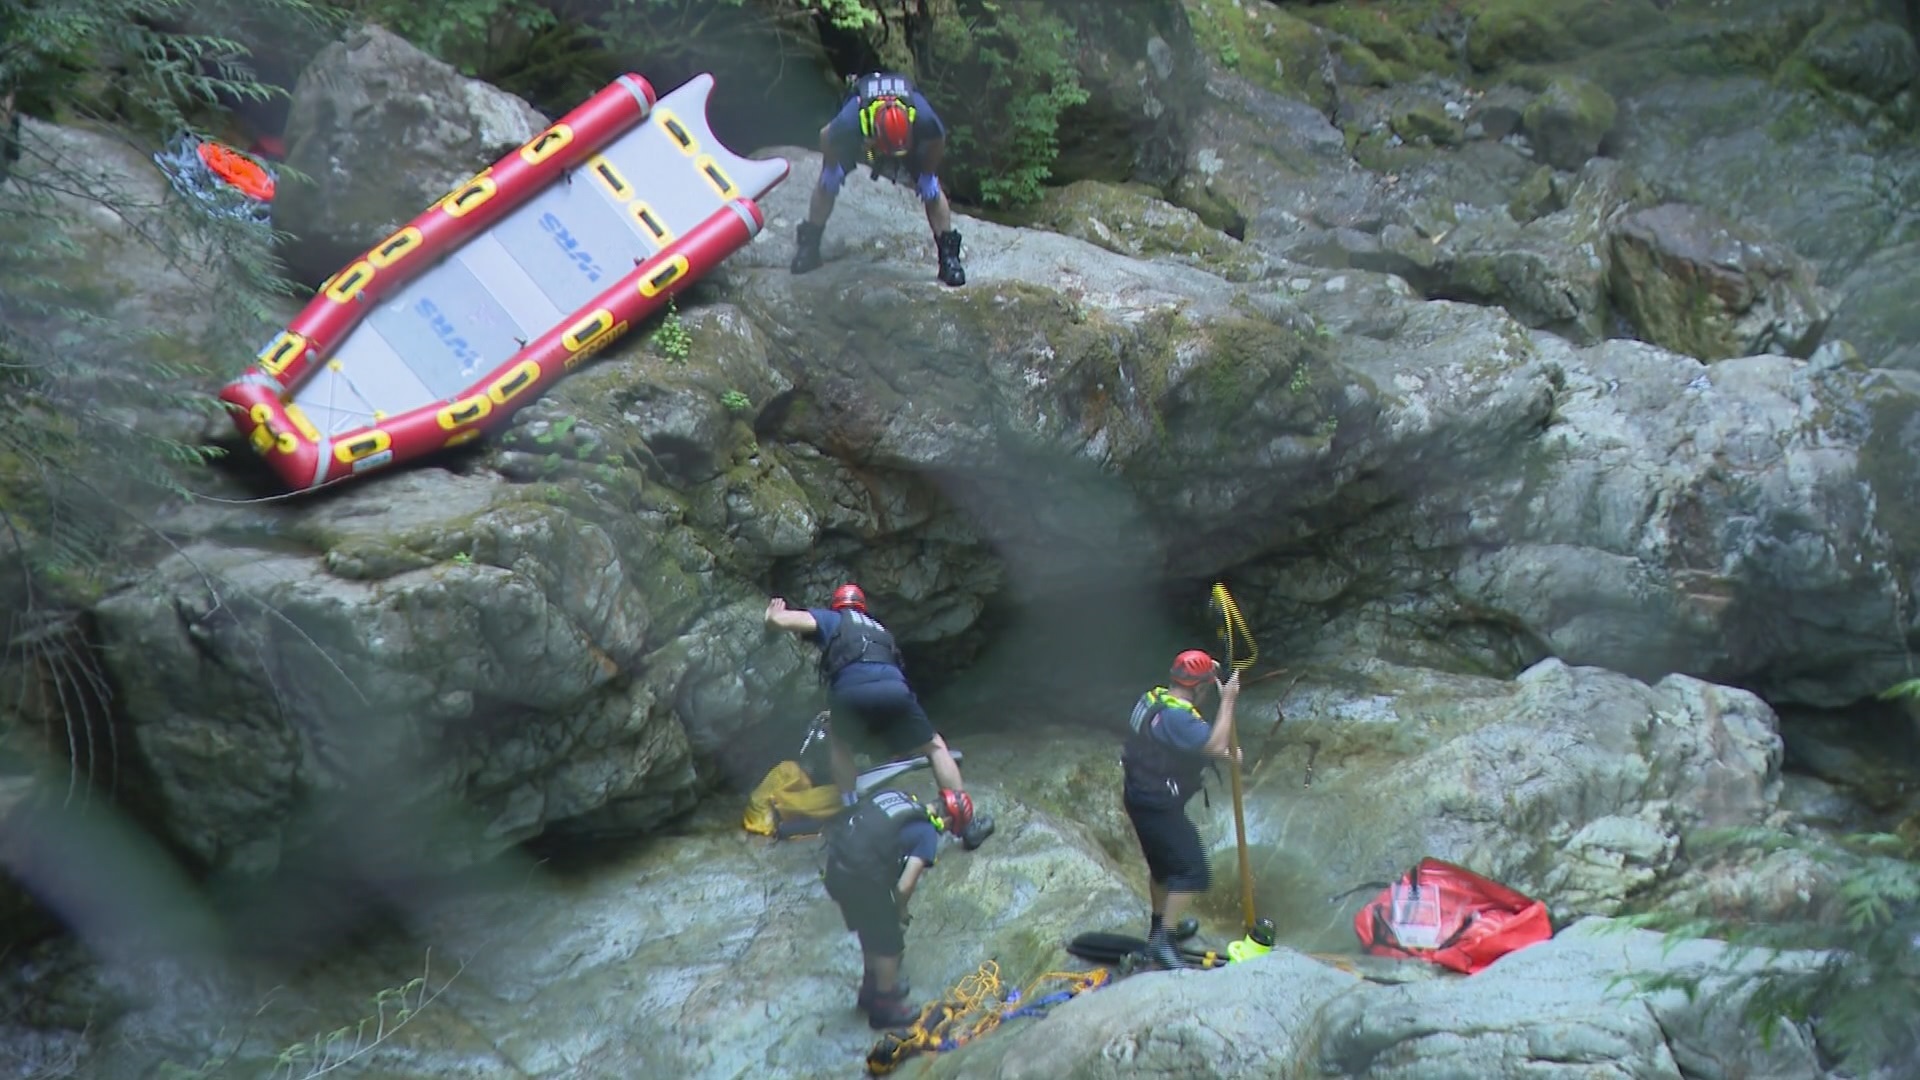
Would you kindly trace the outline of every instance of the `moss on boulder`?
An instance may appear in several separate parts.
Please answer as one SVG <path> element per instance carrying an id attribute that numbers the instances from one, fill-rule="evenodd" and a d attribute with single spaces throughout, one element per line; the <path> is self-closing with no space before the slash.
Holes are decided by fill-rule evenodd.
<path id="1" fill-rule="evenodd" d="M 1667 15 L 1651 0 L 1610 0 L 1601 4 L 1586 0 L 1468 0 L 1460 9 L 1471 20 L 1466 42 L 1466 59 L 1476 71 L 1489 72 L 1514 64 L 1565 61 L 1611 46 L 1664 25 Z"/>
<path id="2" fill-rule="evenodd" d="M 1320 4 L 1300 9 L 1300 17 L 1356 45 L 1382 67 L 1392 81 L 1407 81 L 1423 73 L 1447 73 L 1457 66 L 1446 43 L 1421 29 L 1422 23 L 1395 16 L 1397 9 L 1343 4 Z"/>
<path id="3" fill-rule="evenodd" d="M 1539 158 L 1554 167 L 1567 170 L 1577 170 L 1597 152 L 1616 122 L 1618 110 L 1613 98 L 1595 83 L 1573 76 L 1561 76 L 1553 79 L 1523 112 L 1523 127 Z"/>
<path id="4" fill-rule="evenodd" d="M 1207 223 L 1197 212 L 1162 201 L 1152 189 L 1141 185 L 1114 185 L 1089 180 L 1046 191 L 1039 203 L 1024 213 L 1025 223 L 1046 228 L 1093 243 L 1115 253 L 1140 258 L 1165 258 L 1212 271 L 1230 280 L 1243 281 L 1257 277 L 1265 264 L 1259 253 Z"/>
<path id="5" fill-rule="evenodd" d="M 1185 0 L 1196 39 L 1209 60 L 1269 90 L 1324 107 L 1330 104 L 1330 91 L 1321 72 L 1328 59 L 1328 43 L 1319 27 L 1266 3 L 1242 4 L 1232 0 Z"/>
<path id="6" fill-rule="evenodd" d="M 1391 129 L 1405 141 L 1414 142 L 1424 139 L 1435 145 L 1448 146 L 1460 144 L 1464 137 L 1464 127 L 1461 122 L 1449 115 L 1440 104 L 1430 101 L 1418 101 L 1396 110 L 1390 121 Z"/>

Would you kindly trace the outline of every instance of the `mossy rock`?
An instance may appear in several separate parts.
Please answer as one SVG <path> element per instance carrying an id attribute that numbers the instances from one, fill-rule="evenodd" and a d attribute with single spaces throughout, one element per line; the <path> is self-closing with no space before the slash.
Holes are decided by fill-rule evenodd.
<path id="1" fill-rule="evenodd" d="M 1839 91 L 1860 96 L 1877 103 L 1888 103 L 1920 79 L 1920 49 L 1907 29 L 1881 18 L 1864 21 L 1843 17 L 1831 17 L 1808 35 L 1796 52 L 1782 68 L 1783 79 L 1824 94 Z"/>
<path id="2" fill-rule="evenodd" d="M 1663 27 L 1668 17 L 1650 0 L 1470 0 L 1459 9 L 1472 19 L 1466 46 L 1466 59 L 1475 71 L 1490 72 L 1515 64 L 1568 61 Z"/>
<path id="3" fill-rule="evenodd" d="M 1437 149 L 1409 144 L 1403 139 L 1396 144 L 1394 134 L 1387 132 L 1369 132 L 1352 139 L 1351 153 L 1356 161 L 1369 170 L 1384 175 L 1404 173 L 1434 160 Z"/>
<path id="4" fill-rule="evenodd" d="M 1617 107 L 1612 97 L 1596 84 L 1574 76 L 1562 76 L 1554 79 L 1523 113 L 1523 127 L 1539 158 L 1558 169 L 1576 170 L 1596 154 L 1617 120 Z"/>
<path id="5" fill-rule="evenodd" d="M 1464 138 L 1463 124 L 1449 115 L 1441 105 L 1430 100 L 1412 103 L 1396 111 L 1390 121 L 1393 131 L 1409 143 L 1424 139 L 1435 145 L 1447 146 L 1458 145 Z"/>
<path id="6" fill-rule="evenodd" d="M 1349 39 L 1336 39 L 1331 43 L 1330 50 L 1334 60 L 1334 71 L 1337 84 L 1345 86 L 1388 87 L 1395 82 L 1394 69 L 1363 44 Z"/>
<path id="7" fill-rule="evenodd" d="M 1037 204 L 1022 213 L 1025 222 L 1082 239 L 1113 252 L 1137 258 L 1163 257 L 1218 273 L 1229 280 L 1253 280 L 1265 265 L 1258 253 L 1209 224 L 1195 211 L 1165 203 L 1150 187 L 1083 181 L 1048 190 Z"/>
<path id="8" fill-rule="evenodd" d="M 1553 182 L 1553 171 L 1551 166 L 1542 165 L 1519 186 L 1508 206 L 1508 211 L 1515 221 L 1524 224 L 1561 208 Z"/>
<path id="9" fill-rule="evenodd" d="M 1405 18 L 1400 8 L 1338 4 L 1318 4 L 1299 9 L 1300 17 L 1356 44 L 1379 63 L 1393 81 L 1409 81 L 1423 73 L 1447 74 L 1456 70 L 1457 64 L 1446 43 L 1418 28 L 1425 24 Z"/>
<path id="10" fill-rule="evenodd" d="M 1321 74 L 1329 48 L 1319 28 L 1268 3 L 1239 4 L 1232 0 L 1184 0 L 1197 42 L 1211 61 L 1277 93 L 1325 107 L 1330 103 L 1330 96 Z"/>

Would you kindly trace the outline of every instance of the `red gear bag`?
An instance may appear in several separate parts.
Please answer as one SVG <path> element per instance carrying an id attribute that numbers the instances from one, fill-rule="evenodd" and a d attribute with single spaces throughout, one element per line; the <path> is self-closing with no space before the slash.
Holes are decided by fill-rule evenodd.
<path id="1" fill-rule="evenodd" d="M 1423 960 L 1465 974 L 1477 973 L 1505 954 L 1551 938 L 1553 930 L 1545 904 L 1456 865 L 1429 857 L 1362 907 L 1353 920 L 1357 936 L 1367 952 L 1377 956 Z"/>

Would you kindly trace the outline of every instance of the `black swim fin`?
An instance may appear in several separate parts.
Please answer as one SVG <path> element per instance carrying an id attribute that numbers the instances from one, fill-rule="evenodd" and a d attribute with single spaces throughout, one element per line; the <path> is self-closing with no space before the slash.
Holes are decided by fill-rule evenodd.
<path id="1" fill-rule="evenodd" d="M 1145 960 L 1146 943 L 1145 939 L 1122 934 L 1095 931 L 1083 933 L 1075 937 L 1067 946 L 1067 951 L 1072 955 L 1091 962 L 1103 964 L 1120 964 L 1130 956 L 1138 960 Z M 1223 951 L 1182 948 L 1179 953 L 1189 966 L 1209 969 L 1222 966 L 1230 960 Z"/>

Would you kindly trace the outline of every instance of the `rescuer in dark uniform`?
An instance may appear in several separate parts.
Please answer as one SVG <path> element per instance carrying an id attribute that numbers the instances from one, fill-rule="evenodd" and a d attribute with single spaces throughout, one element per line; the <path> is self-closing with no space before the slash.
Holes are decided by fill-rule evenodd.
<path id="1" fill-rule="evenodd" d="M 874 174 L 913 188 L 923 203 L 936 244 L 938 279 L 948 286 L 961 286 L 966 280 L 961 257 L 961 235 L 953 228 L 950 205 L 937 176 L 946 149 L 946 129 L 926 98 L 902 75 L 878 72 L 856 79 L 851 96 L 820 133 L 822 169 L 810 203 L 808 219 L 799 226 L 792 272 L 800 275 L 821 266 L 820 241 L 841 187 L 849 172 L 866 163 Z"/>
<path id="2" fill-rule="evenodd" d="M 1122 757 L 1124 772 L 1123 805 L 1135 830 L 1150 873 L 1151 911 L 1148 957 L 1161 968 L 1180 967 L 1172 930 L 1191 901 L 1210 886 L 1211 874 L 1207 850 L 1184 808 L 1193 795 L 1201 790 L 1204 771 L 1213 759 L 1231 756 L 1235 704 L 1241 688 L 1237 671 L 1223 683 L 1218 680 L 1219 665 L 1204 651 L 1190 650 L 1180 653 L 1172 664 L 1168 686 L 1155 687 L 1141 696 L 1133 711 Z M 1211 687 L 1219 692 L 1219 712 L 1212 725 L 1202 718 L 1199 703 Z"/>

